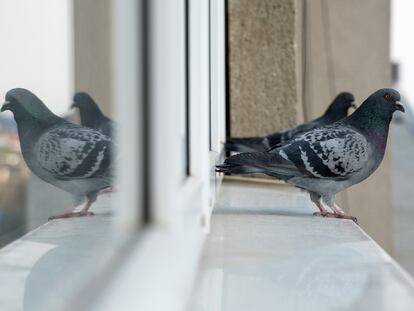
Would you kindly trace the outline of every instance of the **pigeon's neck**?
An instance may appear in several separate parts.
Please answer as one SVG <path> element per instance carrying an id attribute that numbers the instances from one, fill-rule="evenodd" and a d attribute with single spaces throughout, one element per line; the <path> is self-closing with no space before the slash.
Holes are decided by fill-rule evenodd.
<path id="1" fill-rule="evenodd" d="M 85 126 L 93 128 L 99 125 L 104 117 L 104 116 L 100 110 L 96 107 L 90 107 L 88 110 L 84 109 L 80 109 L 80 112 L 81 124 Z"/>
<path id="2" fill-rule="evenodd" d="M 15 120 L 17 124 L 18 132 L 21 144 L 24 145 L 24 142 L 35 142 L 37 139 L 45 130 L 62 122 L 66 122 L 65 120 L 53 115 L 49 118 L 45 119 L 41 119 L 29 114 L 15 114 Z"/>
<path id="3" fill-rule="evenodd" d="M 327 120 L 331 123 L 338 121 L 346 117 L 347 117 L 347 109 L 342 110 L 334 109 L 333 107 L 329 107 L 323 116 L 324 119 Z"/>
<path id="4" fill-rule="evenodd" d="M 392 114 L 386 113 L 381 113 L 381 111 L 373 111 L 367 107 L 362 106 L 350 116 L 346 119 L 346 123 L 347 123 L 357 129 L 366 136 L 371 143 L 376 147 L 377 151 L 381 152 L 385 151 L 390 123 L 392 118 Z"/>

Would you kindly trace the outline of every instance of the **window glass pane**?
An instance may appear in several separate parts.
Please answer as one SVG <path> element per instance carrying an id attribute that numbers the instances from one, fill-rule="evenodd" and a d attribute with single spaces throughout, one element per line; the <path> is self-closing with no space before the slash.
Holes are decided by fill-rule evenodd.
<path id="1" fill-rule="evenodd" d="M 5 79 L 0 79 L 1 99 L 3 103 L 7 91 L 18 87 L 30 90 L 43 100 L 54 113 L 64 116 L 68 113 L 74 90 L 73 75 L 73 64 L 72 17 L 70 1 L 62 1 L 58 3 L 52 0 L 32 1 L 5 1 L 0 2 L 0 38 L 4 47 L 0 59 L 0 65 Z M 46 222 L 49 216 L 60 212 L 72 202 L 69 195 L 41 181 L 31 174 L 22 157 L 16 125 L 11 112 L 7 111 L 0 114 L 1 135 L 2 139 L 0 159 L 1 163 L 0 174 L 1 181 L 0 222 L 1 246 Z"/>
<path id="2" fill-rule="evenodd" d="M 126 2 L 70 0 L 46 0 L 30 1 L 2 0 L 0 4 L 0 39 L 4 48 L 0 58 L 0 67 L 5 78 L 0 80 L 0 96 L 4 103 L 0 118 L 0 248 L 21 237 L 20 242 L 2 250 L 0 256 L 13 256 L 13 264 L 0 259 L 0 277 L 5 283 L 17 283 L 11 287 L 15 293 L 24 293 L 24 298 L 10 293 L 9 288 L 0 289 L 0 306 L 30 306 L 30 310 L 57 310 L 71 302 L 73 297 L 114 259 L 117 249 L 123 246 L 126 228 L 136 231 L 139 217 L 143 215 L 139 205 L 142 193 L 141 184 L 137 182 L 141 167 L 140 160 L 146 149 L 142 147 L 142 106 L 138 63 L 142 57 L 138 40 L 142 18 L 137 18 L 138 3 L 129 2 L 129 8 L 122 7 Z M 129 180 L 121 182 L 122 190 L 118 186 L 118 172 Z M 25 274 L 24 282 L 16 282 L 19 274 Z M 48 291 L 38 284 L 48 284 Z M 118 130 L 125 134 L 119 139 Z"/>

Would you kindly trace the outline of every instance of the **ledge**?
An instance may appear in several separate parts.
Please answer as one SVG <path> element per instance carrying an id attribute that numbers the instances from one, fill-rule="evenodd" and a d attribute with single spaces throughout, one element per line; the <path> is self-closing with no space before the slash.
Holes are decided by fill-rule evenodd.
<path id="1" fill-rule="evenodd" d="M 118 244 L 115 240 L 113 232 L 113 217 L 110 211 L 110 195 L 101 195 L 92 208 L 95 213 L 94 217 L 75 218 L 50 221 L 8 245 L 0 250 L 0 277 L 3 285 L 0 289 L 0 310 L 59 310 L 72 303 L 72 299 L 90 279 L 105 263 L 110 256 L 110 252 L 114 252 Z"/>
<path id="2" fill-rule="evenodd" d="M 314 217 L 312 214 L 315 210 L 306 193 L 289 187 L 280 187 L 270 184 L 249 183 L 232 180 L 228 180 L 223 183 L 218 202 L 212 217 L 211 232 L 206 241 L 203 257 L 189 310 L 241 311 L 248 310 L 414 310 L 414 282 L 410 276 L 356 224 L 348 220 Z"/>

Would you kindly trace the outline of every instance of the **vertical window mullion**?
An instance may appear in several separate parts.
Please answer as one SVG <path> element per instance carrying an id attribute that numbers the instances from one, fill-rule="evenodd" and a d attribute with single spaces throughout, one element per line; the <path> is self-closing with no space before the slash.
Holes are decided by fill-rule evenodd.
<path id="1" fill-rule="evenodd" d="M 211 13 L 211 4 L 210 0 L 206 0 L 208 1 L 208 33 L 209 31 L 208 38 L 208 49 L 209 57 L 208 55 L 209 67 L 209 119 L 209 150 L 211 151 L 213 147 L 213 143 L 212 142 L 213 138 L 212 131 L 212 123 L 213 113 L 213 109 L 212 105 L 215 105 L 212 100 L 212 86 L 211 88 L 212 80 L 212 63 L 211 59 L 212 55 L 211 51 L 212 47 L 211 43 L 212 39 L 211 18 L 212 18 Z"/>
<path id="2" fill-rule="evenodd" d="M 190 57 L 189 53 L 190 49 L 189 23 L 189 0 L 185 0 L 185 21 L 184 25 L 185 29 L 185 153 L 186 173 L 188 177 L 191 173 L 191 157 L 190 134 L 191 136 L 190 127 L 190 112 L 191 114 L 190 107 Z"/>
<path id="3" fill-rule="evenodd" d="M 210 31 L 209 40 L 209 48 L 210 52 L 209 56 L 210 62 L 210 95 L 211 99 L 210 104 L 210 150 L 216 153 L 220 153 L 222 148 L 222 143 L 225 138 L 225 67 L 225 50 L 224 33 L 225 29 L 224 24 L 224 3 L 219 0 L 209 0 L 209 27 Z"/>

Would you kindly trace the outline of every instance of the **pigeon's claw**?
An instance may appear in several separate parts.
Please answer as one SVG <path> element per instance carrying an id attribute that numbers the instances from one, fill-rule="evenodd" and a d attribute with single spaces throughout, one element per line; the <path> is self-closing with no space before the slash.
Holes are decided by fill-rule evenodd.
<path id="1" fill-rule="evenodd" d="M 114 192 L 114 188 L 111 186 L 112 187 L 108 187 L 103 189 L 99 191 L 99 194 L 111 193 Z"/>
<path id="2" fill-rule="evenodd" d="M 314 212 L 313 215 L 315 216 L 328 217 L 335 218 L 338 216 L 335 213 L 329 212 L 325 210 L 324 211 Z"/>
<path id="3" fill-rule="evenodd" d="M 87 211 L 70 211 L 72 212 L 68 212 L 64 213 L 49 217 L 48 219 L 49 221 L 51 220 L 68 218 L 81 217 L 89 216 L 93 216 L 94 214 L 93 212 Z"/>
<path id="4" fill-rule="evenodd" d="M 357 218 L 351 215 L 349 215 L 342 211 L 334 210 L 334 212 L 329 212 L 325 210 L 321 211 L 313 213 L 314 216 L 318 216 L 336 218 L 349 219 L 357 223 Z"/>
<path id="5" fill-rule="evenodd" d="M 335 215 L 336 218 L 349 219 L 355 222 L 355 223 L 359 223 L 357 221 L 357 218 L 351 215 L 344 213 L 335 213 L 336 217 Z"/>
<path id="6" fill-rule="evenodd" d="M 337 218 L 348 219 L 349 219 L 357 223 L 357 218 L 344 212 L 339 206 L 335 204 L 332 208 Z"/>

